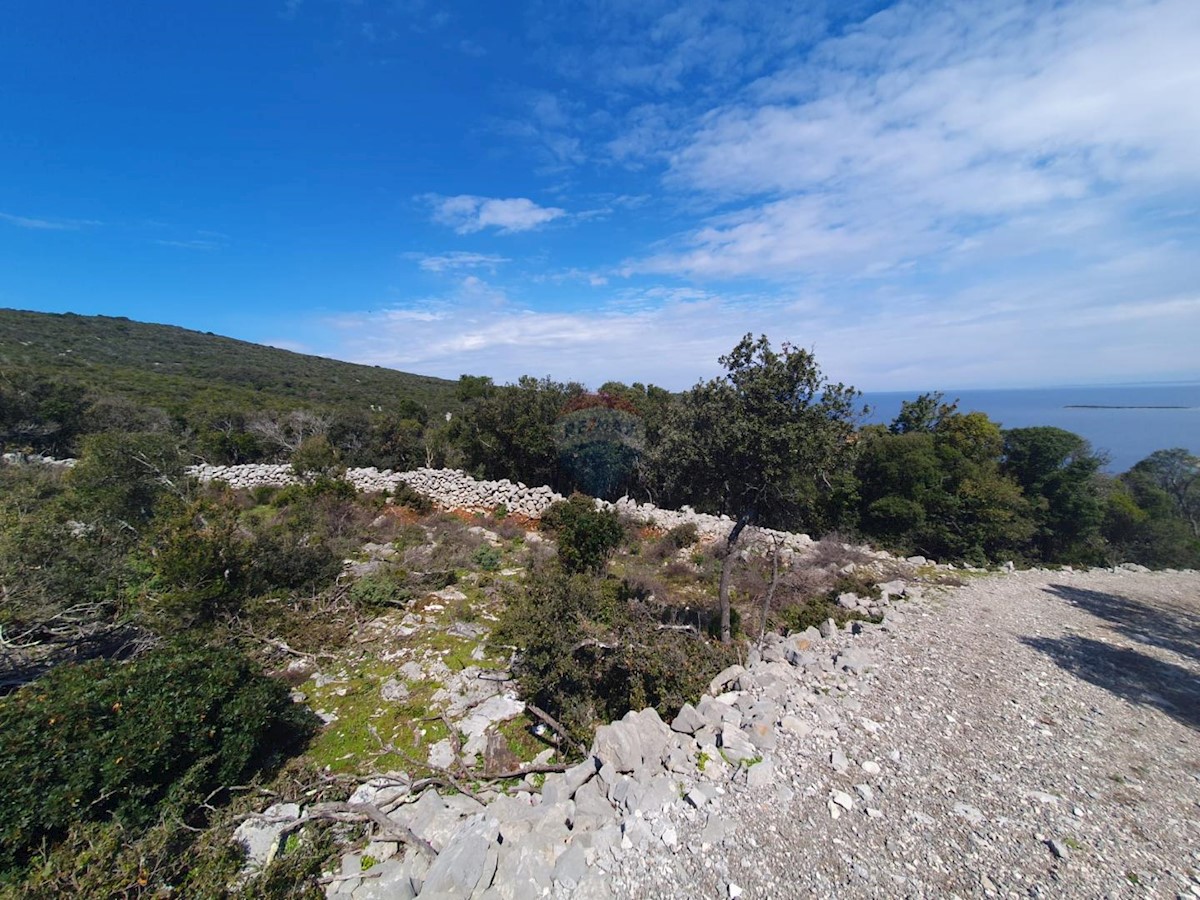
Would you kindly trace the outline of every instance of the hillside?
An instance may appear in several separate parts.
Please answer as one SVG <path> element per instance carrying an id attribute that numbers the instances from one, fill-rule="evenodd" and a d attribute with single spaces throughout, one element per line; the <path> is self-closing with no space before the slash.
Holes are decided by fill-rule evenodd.
<path id="1" fill-rule="evenodd" d="M 416 401 L 435 413 L 458 408 L 453 381 L 311 356 L 173 326 L 135 322 L 124 318 L 43 313 L 0 308 L 0 367 L 10 372 L 20 370 L 75 381 L 87 388 L 98 389 L 176 412 L 208 399 L 238 406 L 292 408 L 303 405 L 362 408 Z"/>

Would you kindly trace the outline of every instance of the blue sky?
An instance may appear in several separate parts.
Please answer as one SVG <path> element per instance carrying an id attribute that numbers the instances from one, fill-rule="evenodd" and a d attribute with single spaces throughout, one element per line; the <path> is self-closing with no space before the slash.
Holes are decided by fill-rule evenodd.
<path id="1" fill-rule="evenodd" d="M 175 324 L 329 356 L 452 377 L 468 371 L 507 380 L 526 373 L 597 383 L 613 378 L 682 388 L 717 371 L 716 359 L 748 330 L 812 349 L 829 377 L 875 391 L 1200 379 L 1200 3 L 1190 0 L 797 3 L 779 2 L 434 3 L 421 0 L 250 0 L 198 3 L 13 0 L 0 27 L 0 307 L 116 315 Z"/>

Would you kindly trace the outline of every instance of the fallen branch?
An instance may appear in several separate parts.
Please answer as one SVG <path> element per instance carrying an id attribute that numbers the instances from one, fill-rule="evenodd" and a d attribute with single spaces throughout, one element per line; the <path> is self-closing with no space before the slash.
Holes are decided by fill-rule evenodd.
<path id="1" fill-rule="evenodd" d="M 547 713 L 532 703 L 526 702 L 526 711 L 548 726 L 577 750 L 581 754 L 586 756 L 589 750 L 574 738 L 565 727 Z"/>
<path id="2" fill-rule="evenodd" d="M 288 824 L 281 833 L 282 837 L 312 821 L 369 822 L 376 826 L 375 840 L 394 841 L 411 846 L 428 856 L 431 860 L 437 858 L 437 852 L 431 844 L 413 832 L 410 828 L 394 821 L 375 805 L 367 803 L 329 802 L 311 806 L 305 812 L 304 817 Z"/>

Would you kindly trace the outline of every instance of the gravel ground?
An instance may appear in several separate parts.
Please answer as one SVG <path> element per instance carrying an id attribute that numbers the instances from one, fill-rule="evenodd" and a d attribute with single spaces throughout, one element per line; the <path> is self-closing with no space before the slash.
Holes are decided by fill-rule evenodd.
<path id="1" fill-rule="evenodd" d="M 765 787 L 731 786 L 715 812 L 674 813 L 679 843 L 673 850 L 659 841 L 626 857 L 609 887 L 620 897 L 1173 897 L 1200 897 L 1200 575 L 1192 573 L 1034 572 L 981 578 L 962 588 L 937 590 L 902 608 L 903 621 L 892 631 L 871 631 L 855 641 L 873 652 L 877 664 L 860 677 L 830 676 L 812 685 L 808 735 L 783 734 L 774 757 L 775 777 Z"/>

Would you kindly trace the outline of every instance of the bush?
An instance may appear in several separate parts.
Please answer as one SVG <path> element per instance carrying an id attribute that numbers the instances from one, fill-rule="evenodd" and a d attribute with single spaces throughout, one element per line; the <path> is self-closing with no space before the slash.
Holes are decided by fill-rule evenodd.
<path id="1" fill-rule="evenodd" d="M 349 598 L 356 606 L 373 613 L 380 611 L 386 608 L 403 606 L 412 598 L 413 590 L 405 582 L 405 574 L 402 570 L 394 574 L 388 573 L 376 573 L 365 576 L 354 583 L 349 590 Z"/>
<path id="2" fill-rule="evenodd" d="M 651 556 L 659 560 L 666 560 L 672 557 L 682 549 L 694 545 L 698 539 L 698 531 L 695 523 L 686 523 L 674 527 L 655 543 Z"/>
<path id="3" fill-rule="evenodd" d="M 492 638 L 495 645 L 519 647 L 516 675 L 523 695 L 551 713 L 585 743 L 596 725 L 619 717 L 629 710 L 652 706 L 667 720 L 686 702 L 695 698 L 716 673 L 733 661 L 732 651 L 694 631 L 658 628 L 670 611 L 649 602 L 648 595 L 617 579 L 567 572 L 553 564 L 533 570 L 519 595 L 510 601 Z"/>
<path id="4" fill-rule="evenodd" d="M 191 650 L 169 645 L 126 664 L 103 661 L 63 666 L 0 701 L 0 872 L 17 869 L 39 843 L 60 839 L 74 823 L 113 820 L 126 828 L 142 829 L 168 813 L 186 816 L 215 788 L 242 783 L 260 771 L 274 767 L 314 729 L 312 714 L 292 703 L 286 685 L 263 677 L 247 659 L 229 650 Z"/>
<path id="5" fill-rule="evenodd" d="M 594 501 L 582 494 L 575 494 L 568 500 L 553 504 L 542 516 L 542 524 L 555 535 L 558 543 L 558 558 L 564 570 L 572 573 L 599 572 L 623 540 L 624 530 L 616 514 L 610 511 L 596 508 Z"/>
<path id="6" fill-rule="evenodd" d="M 493 572 L 500 569 L 502 562 L 502 557 L 499 551 L 495 548 L 489 545 L 483 545 L 478 548 L 473 556 L 473 560 L 480 570 L 487 572 Z"/>
<path id="7" fill-rule="evenodd" d="M 391 502 L 395 505 L 410 509 L 422 515 L 432 512 L 433 505 L 429 498 L 416 491 L 404 482 L 399 482 L 392 493 Z"/>

